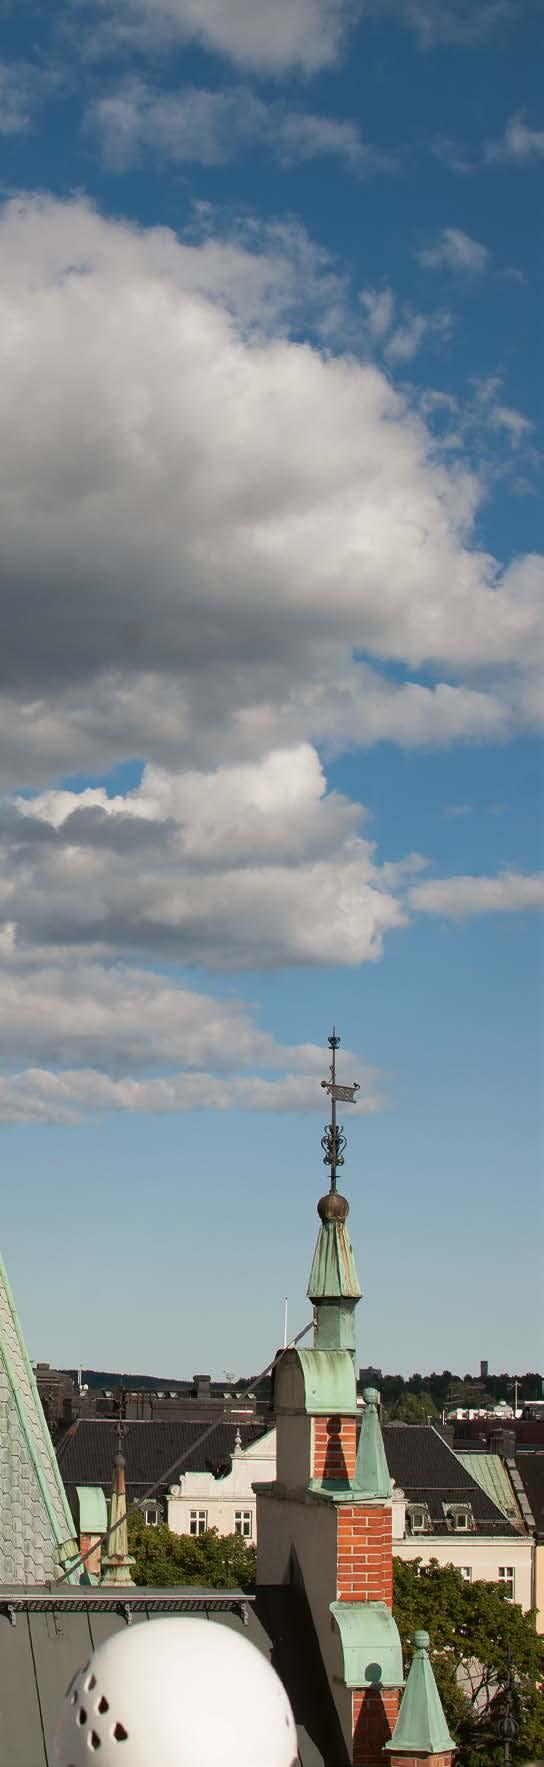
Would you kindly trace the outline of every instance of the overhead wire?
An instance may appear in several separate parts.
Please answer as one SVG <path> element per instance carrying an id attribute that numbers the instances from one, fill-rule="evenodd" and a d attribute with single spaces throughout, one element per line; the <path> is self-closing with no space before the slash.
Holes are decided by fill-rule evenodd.
<path id="1" fill-rule="evenodd" d="M 220 1423 L 233 1421 L 224 1410 L 181 1455 L 162 1473 L 139 1499 L 133 1499 L 126 1507 L 126 1517 L 122 1516 L 98 1536 L 94 1537 L 92 1545 L 74 1561 L 70 1562 L 56 1581 L 61 1582 L 67 1581 L 77 1571 L 85 1567 L 88 1560 L 105 1541 L 110 1541 L 113 1535 L 129 1515 L 142 1508 L 155 1494 L 160 1487 L 169 1484 L 186 1460 L 198 1450 L 214 1432 Z M 314 1322 L 313 1319 L 280 1350 L 272 1358 L 258 1376 L 252 1377 L 241 1388 L 236 1396 L 242 1396 L 260 1385 L 273 1368 L 277 1366 L 287 1351 L 295 1347 L 300 1340 L 310 1331 Z"/>

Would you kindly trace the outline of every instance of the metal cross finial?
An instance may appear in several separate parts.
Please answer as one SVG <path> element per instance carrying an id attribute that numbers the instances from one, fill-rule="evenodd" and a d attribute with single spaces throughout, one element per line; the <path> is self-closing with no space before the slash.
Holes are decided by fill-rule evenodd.
<path id="1" fill-rule="evenodd" d="M 116 1432 L 117 1436 L 117 1455 L 123 1455 L 123 1442 L 127 1435 L 127 1426 L 120 1415 L 117 1420 Z"/>
<path id="2" fill-rule="evenodd" d="M 336 1051 L 341 1043 L 333 1025 L 332 1033 L 328 1038 L 328 1044 L 331 1051 L 330 1080 L 321 1082 L 322 1087 L 331 1098 L 331 1121 L 325 1128 L 325 1132 L 320 1142 L 324 1151 L 324 1163 L 331 1167 L 331 1191 L 336 1191 L 336 1169 L 344 1164 L 344 1152 L 347 1142 L 342 1125 L 337 1125 L 336 1112 L 336 1102 L 356 1102 L 356 1094 L 360 1088 L 356 1082 L 349 1086 L 339 1086 L 336 1081 Z"/>
<path id="3" fill-rule="evenodd" d="M 126 1437 L 128 1432 L 125 1420 L 126 1414 L 126 1409 L 127 1393 L 125 1388 L 122 1383 L 118 1389 L 115 1403 L 117 1415 L 116 1425 L 117 1445 L 117 1455 L 123 1455 L 123 1442 Z"/>

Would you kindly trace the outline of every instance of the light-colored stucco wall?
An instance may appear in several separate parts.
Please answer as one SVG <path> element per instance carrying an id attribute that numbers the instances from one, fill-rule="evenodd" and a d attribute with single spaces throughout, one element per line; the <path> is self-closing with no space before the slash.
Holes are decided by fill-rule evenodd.
<path id="1" fill-rule="evenodd" d="M 544 1542 L 535 1546 L 534 1600 L 537 1611 L 536 1627 L 539 1634 L 544 1634 Z"/>
<path id="2" fill-rule="evenodd" d="M 288 1583 L 293 1573 L 291 1559 L 293 1550 L 296 1555 L 328 1679 L 332 1691 L 349 1754 L 352 1747 L 352 1717 L 351 1694 L 345 1685 L 341 1642 L 330 1612 L 330 1604 L 337 1595 L 337 1518 L 334 1505 L 319 1501 L 289 1501 L 258 1493 L 257 1584 L 275 1585 Z"/>
<path id="3" fill-rule="evenodd" d="M 521 1538 L 509 1537 L 491 1538 L 467 1534 L 458 1539 L 451 1535 L 444 1537 L 425 1535 L 394 1541 L 394 1556 L 405 1561 L 421 1560 L 424 1565 L 435 1559 L 441 1565 L 452 1564 L 456 1567 L 471 1567 L 473 1580 L 498 1581 L 499 1566 L 513 1566 L 515 1573 L 515 1599 L 525 1612 L 532 1606 L 532 1567 L 533 1543 L 530 1537 Z"/>
<path id="4" fill-rule="evenodd" d="M 192 1510 L 207 1510 L 209 1528 L 216 1528 L 221 1537 L 235 1533 L 235 1512 L 241 1510 L 251 1513 L 252 1525 L 250 1540 L 254 1545 L 256 1538 L 256 1500 L 252 1485 L 260 1481 L 267 1482 L 274 1478 L 276 1459 L 276 1431 L 272 1429 L 248 1448 L 234 1451 L 231 1471 L 219 1479 L 209 1472 L 191 1472 L 181 1475 L 179 1482 L 168 1495 L 168 1527 L 176 1534 L 190 1533 L 190 1516 Z"/>

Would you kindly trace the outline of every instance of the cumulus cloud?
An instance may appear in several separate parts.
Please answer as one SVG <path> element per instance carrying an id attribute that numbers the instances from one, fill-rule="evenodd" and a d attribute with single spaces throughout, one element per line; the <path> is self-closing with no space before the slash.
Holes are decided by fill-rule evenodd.
<path id="1" fill-rule="evenodd" d="M 102 765 L 134 753 L 197 768 L 221 751 L 232 757 L 277 745 L 278 717 L 287 716 L 286 740 L 348 741 L 401 736 L 404 712 L 409 741 L 423 713 L 426 740 L 457 734 L 509 724 L 508 673 L 533 666 L 542 624 L 542 559 L 517 560 L 504 571 L 470 542 L 481 491 L 476 476 L 439 460 L 433 437 L 375 365 L 296 342 L 303 304 L 328 337 L 346 292 L 331 263 L 294 227 L 244 239 L 181 242 L 167 229 L 142 230 L 102 218 L 83 202 L 8 203 L 0 228 L 3 402 L 0 423 L 3 640 L 0 658 L 0 725 L 4 777 L 33 783 L 60 766 Z M 442 672 L 437 690 L 414 681 L 396 691 L 379 673 L 382 659 L 402 660 L 414 676 L 422 662 Z M 345 706 L 338 708 L 339 687 L 348 682 Z"/>
<path id="2" fill-rule="evenodd" d="M 457 920 L 488 912 L 515 912 L 523 910 L 544 908 L 544 874 L 528 875 L 505 872 L 498 877 L 476 876 L 458 876 L 440 880 L 429 880 L 416 885 L 409 892 L 410 905 L 414 910 Z"/>
<path id="3" fill-rule="evenodd" d="M 159 768 L 147 768 L 140 790 L 108 800 L 101 789 L 73 793 L 50 791 L 5 807 L 3 828 L 5 857 L 0 906 L 6 926 L 14 928 L 15 947 L 64 944 L 119 953 L 130 951 L 217 970 L 374 960 L 381 955 L 385 932 L 404 923 L 405 914 L 391 890 L 392 875 L 377 865 L 373 845 L 358 833 L 362 809 L 335 793 L 328 794 L 318 758 L 307 744 L 296 751 L 278 751 L 256 765 L 223 766 L 210 775 L 169 776 Z"/>
<path id="4" fill-rule="evenodd" d="M 337 60 L 350 24 L 359 11 L 355 0 L 278 0 L 272 9 L 265 0 L 229 0 L 228 5 L 217 4 L 217 0 L 117 0 L 114 8 L 109 0 L 98 0 L 98 6 L 107 20 L 106 43 L 110 37 L 167 47 L 172 40 L 193 41 L 241 66 L 264 73 L 281 74 L 293 68 L 312 75 Z"/>
<path id="5" fill-rule="evenodd" d="M 445 267 L 454 271 L 479 274 L 486 270 L 489 260 L 489 253 L 486 247 L 460 229 L 449 227 L 442 230 L 434 246 L 421 250 L 418 254 L 420 263 L 427 268 Z"/>
<path id="6" fill-rule="evenodd" d="M 522 113 L 512 115 L 507 124 L 502 140 L 487 142 L 486 157 L 491 160 L 509 160 L 515 163 L 522 163 L 535 159 L 542 159 L 544 155 L 544 129 L 532 128 L 526 124 Z"/>
<path id="7" fill-rule="evenodd" d="M 176 90 L 155 89 L 146 81 L 130 76 L 116 90 L 94 100 L 86 113 L 85 128 L 98 137 L 105 162 L 113 171 L 123 172 L 150 152 L 160 159 L 213 165 L 227 163 L 250 146 L 261 146 L 284 164 L 326 155 L 340 157 L 348 166 L 360 170 L 382 162 L 364 143 L 357 125 L 350 121 L 304 111 L 289 110 L 282 101 L 266 102 L 247 87 L 233 86 L 223 91 L 186 86 Z"/>

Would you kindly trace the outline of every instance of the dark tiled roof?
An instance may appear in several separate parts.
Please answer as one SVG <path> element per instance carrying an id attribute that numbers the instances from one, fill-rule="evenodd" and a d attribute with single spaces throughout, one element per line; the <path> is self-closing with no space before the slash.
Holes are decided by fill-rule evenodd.
<path id="1" fill-rule="evenodd" d="M 126 1484 L 129 1497 L 139 1497 L 159 1480 L 159 1489 L 166 1489 L 178 1480 L 175 1472 L 164 1483 L 164 1474 L 183 1455 L 187 1455 L 179 1471 L 210 1471 L 218 1473 L 229 1469 L 236 1436 L 237 1423 L 217 1422 L 200 1447 L 196 1446 L 208 1426 L 197 1420 L 160 1419 L 128 1422 L 123 1447 L 126 1464 Z M 113 1463 L 117 1442 L 117 1427 L 114 1419 L 78 1419 L 57 1445 L 56 1453 L 65 1485 L 97 1485 L 111 1491 Z M 266 1433 L 263 1424 L 241 1422 L 239 1426 L 243 1446 L 247 1447 Z"/>
<path id="2" fill-rule="evenodd" d="M 534 1520 L 538 1537 L 544 1538 L 544 1449 L 536 1449 L 517 1453 L 515 1461 L 516 1468 L 522 1482 Z"/>
<path id="3" fill-rule="evenodd" d="M 444 1440 L 432 1426 L 392 1423 L 383 1425 L 384 1442 L 390 1475 L 411 1502 L 424 1502 L 428 1505 L 433 1532 L 446 1535 L 449 1531 L 443 1508 L 444 1503 L 469 1502 L 478 1534 L 515 1534 L 516 1530 L 462 1465 Z"/>
<path id="4" fill-rule="evenodd" d="M 53 1767 L 53 1739 L 66 1689 L 77 1670 L 88 1660 L 90 1651 L 125 1624 L 119 1613 L 118 1591 L 112 1591 L 111 1611 L 93 1613 L 93 1597 L 103 1601 L 105 1590 L 87 1591 L 86 1611 L 63 1612 L 57 1624 L 46 1611 L 19 1615 L 15 1626 L 1 1616 L 2 1648 L 0 1655 L 0 1707 L 2 1714 L 2 1761 L 12 1767 Z M 259 1589 L 255 1603 L 250 1603 L 247 1629 L 238 1614 L 213 1615 L 212 1624 L 224 1624 L 241 1631 L 276 1666 L 292 1704 L 298 1731 L 299 1761 L 302 1767 L 344 1767 L 347 1758 L 319 1651 L 311 1627 L 302 1626 L 297 1591 L 289 1588 Z M 133 1624 L 154 1624 L 152 1615 L 133 1615 Z M 161 1593 L 172 1599 L 184 1592 L 172 1588 Z M 187 1592 L 193 1603 L 202 1592 L 193 1587 Z M 34 1587 L 29 1593 L 35 1599 L 40 1592 Z"/>

